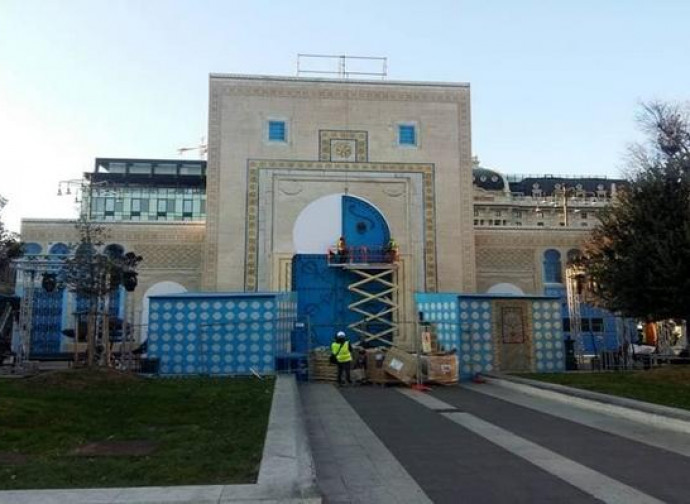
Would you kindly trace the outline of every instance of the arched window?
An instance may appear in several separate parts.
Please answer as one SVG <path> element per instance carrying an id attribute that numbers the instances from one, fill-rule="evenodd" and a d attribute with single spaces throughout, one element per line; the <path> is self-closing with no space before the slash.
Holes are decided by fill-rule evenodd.
<path id="1" fill-rule="evenodd" d="M 49 250 L 49 254 L 52 255 L 67 255 L 71 252 L 70 251 L 69 247 L 65 244 L 60 242 L 61 243 L 56 243 L 51 246 Z"/>
<path id="2" fill-rule="evenodd" d="M 91 243 L 85 242 L 80 243 L 75 252 L 75 256 L 85 258 L 92 257 L 95 253 L 95 247 Z"/>
<path id="3" fill-rule="evenodd" d="M 567 253 L 567 264 L 570 264 L 577 263 L 582 256 L 581 250 L 577 249 L 570 249 Z"/>
<path id="4" fill-rule="evenodd" d="M 543 271 L 544 283 L 562 283 L 561 262 L 561 255 L 559 251 L 552 249 L 544 251 Z"/>
<path id="5" fill-rule="evenodd" d="M 111 259 L 122 257 L 124 254 L 124 247 L 118 244 L 110 244 L 104 248 L 104 254 Z"/>
<path id="6" fill-rule="evenodd" d="M 41 254 L 42 250 L 42 246 L 40 244 L 32 242 L 28 242 L 30 243 L 24 243 L 23 246 L 23 253 L 26 255 L 36 255 Z"/>

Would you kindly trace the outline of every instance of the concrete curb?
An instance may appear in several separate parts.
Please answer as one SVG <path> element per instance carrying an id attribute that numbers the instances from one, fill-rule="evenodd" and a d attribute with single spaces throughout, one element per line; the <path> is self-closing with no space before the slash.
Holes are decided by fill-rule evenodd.
<path id="1" fill-rule="evenodd" d="M 690 412 L 683 410 L 615 396 L 549 383 L 511 376 L 481 375 L 489 383 L 530 395 L 562 402 L 589 410 L 606 413 L 611 415 L 673 431 L 690 434 Z"/>
<path id="2" fill-rule="evenodd" d="M 257 484 L 233 485 L 210 485 L 84 489 L 0 491 L 0 504 L 174 504 L 277 503 L 321 503 L 322 499 L 317 487 L 315 469 L 299 394 L 294 375 L 277 375 L 261 465 Z"/>

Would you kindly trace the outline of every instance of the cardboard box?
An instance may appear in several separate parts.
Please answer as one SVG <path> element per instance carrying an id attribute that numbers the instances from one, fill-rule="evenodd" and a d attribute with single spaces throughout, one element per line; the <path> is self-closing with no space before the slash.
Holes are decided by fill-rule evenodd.
<path id="1" fill-rule="evenodd" d="M 423 368 L 425 376 L 425 380 L 440 384 L 454 384 L 458 382 L 458 364 L 457 355 L 449 355 L 423 356 Z"/>
<path id="2" fill-rule="evenodd" d="M 367 349 L 366 377 L 369 382 L 376 384 L 384 384 L 397 382 L 397 380 L 386 373 L 385 370 L 384 365 L 386 353 L 381 347 L 376 349 Z"/>
<path id="3" fill-rule="evenodd" d="M 383 365 L 386 373 L 390 374 L 399 380 L 407 384 L 411 383 L 416 378 L 417 361 L 416 356 L 403 351 L 394 347 L 390 347 L 387 352 L 385 360 Z"/>

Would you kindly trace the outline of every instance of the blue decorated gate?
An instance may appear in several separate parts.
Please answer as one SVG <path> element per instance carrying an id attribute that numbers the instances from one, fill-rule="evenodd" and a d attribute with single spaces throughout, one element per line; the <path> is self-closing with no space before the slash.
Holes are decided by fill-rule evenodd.
<path id="1" fill-rule="evenodd" d="M 387 224 L 384 218 L 378 210 L 371 204 L 361 199 L 345 195 L 342 198 L 342 236 L 344 236 L 349 247 L 356 251 L 361 247 L 365 247 L 371 251 L 381 251 L 388 242 L 390 238 L 390 232 Z"/>
<path id="2" fill-rule="evenodd" d="M 395 331 L 394 313 L 397 309 L 392 293 L 397 287 L 389 288 L 396 283 L 395 267 L 371 263 L 382 263 L 384 259 L 383 251 L 390 238 L 390 233 L 386 220 L 373 205 L 359 198 L 343 195 L 341 202 L 341 234 L 345 239 L 349 252 L 345 265 L 337 258 L 330 265 L 325 252 L 321 254 L 298 254 L 293 257 L 292 270 L 292 290 L 298 293 L 298 317 L 310 320 L 312 346 L 325 346 L 331 344 L 335 332 L 349 329 L 351 339 L 367 339 L 367 335 L 380 335 L 387 339 L 392 338 Z M 362 278 L 373 276 L 366 272 L 374 268 L 382 281 L 369 281 Z M 297 347 L 306 349 L 307 343 L 303 342 Z"/>

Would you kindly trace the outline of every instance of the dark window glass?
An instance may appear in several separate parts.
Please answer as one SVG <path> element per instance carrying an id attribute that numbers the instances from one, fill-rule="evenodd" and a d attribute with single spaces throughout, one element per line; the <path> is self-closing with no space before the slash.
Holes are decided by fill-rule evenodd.
<path id="1" fill-rule="evenodd" d="M 126 172 L 126 164 L 121 162 L 112 162 L 107 165 L 107 171 L 111 173 L 116 173 L 121 174 Z"/>
<path id="2" fill-rule="evenodd" d="M 544 282 L 549 283 L 562 283 L 561 266 L 561 255 L 559 251 L 552 249 L 544 251 L 544 261 L 543 266 Z"/>
<path id="3" fill-rule="evenodd" d="M 604 323 L 603 318 L 592 318 L 591 321 L 591 331 L 594 332 L 603 332 L 604 330 Z"/>
<path id="4" fill-rule="evenodd" d="M 134 174 L 151 174 L 151 168 L 152 168 L 150 163 L 133 163 L 129 169 L 129 173 Z"/>
<path id="5" fill-rule="evenodd" d="M 155 174 L 166 175 L 175 175 L 177 171 L 177 168 L 175 164 L 163 163 L 165 164 L 159 164 L 155 166 L 154 171 Z"/>
<path id="6" fill-rule="evenodd" d="M 202 173 L 202 169 L 201 165 L 191 164 L 183 164 L 180 168 L 180 174 L 183 175 L 201 175 Z"/>

